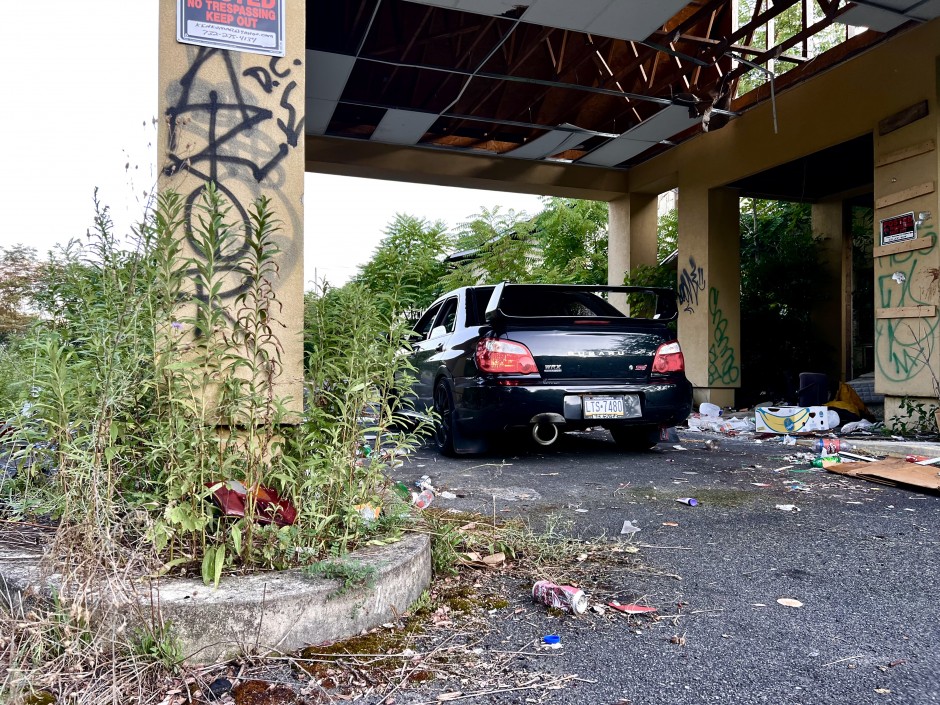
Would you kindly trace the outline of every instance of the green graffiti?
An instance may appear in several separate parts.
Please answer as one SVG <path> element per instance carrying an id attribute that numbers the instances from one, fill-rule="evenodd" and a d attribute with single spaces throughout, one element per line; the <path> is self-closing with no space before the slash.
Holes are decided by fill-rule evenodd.
<path id="1" fill-rule="evenodd" d="M 930 362 L 935 348 L 938 319 L 910 318 L 887 318 L 875 320 L 875 334 L 876 366 L 885 379 L 892 382 L 908 382 L 921 373 Z M 935 247 L 936 235 L 930 226 L 925 226 L 923 236 L 931 241 L 919 250 L 891 255 L 887 258 L 888 273 L 877 277 L 877 299 L 881 308 L 930 305 L 930 302 L 916 296 L 912 287 L 918 275 L 920 256 L 929 252 Z M 927 268 L 936 281 L 935 269 Z M 928 289 L 926 296 L 931 297 Z"/>
<path id="2" fill-rule="evenodd" d="M 709 349 L 709 385 L 718 382 L 729 385 L 735 384 L 740 376 L 740 370 L 737 364 L 735 351 L 727 335 L 728 322 L 718 304 L 719 291 L 714 286 L 709 289 L 709 311 L 712 330 L 712 340 Z"/>

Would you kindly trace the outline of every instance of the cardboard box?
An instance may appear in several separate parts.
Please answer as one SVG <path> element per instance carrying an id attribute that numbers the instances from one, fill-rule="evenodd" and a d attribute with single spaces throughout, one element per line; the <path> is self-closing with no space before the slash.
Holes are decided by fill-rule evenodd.
<path id="1" fill-rule="evenodd" d="M 783 406 L 779 407 L 759 407 L 755 409 L 756 433 L 776 433 L 783 434 L 818 431 L 827 431 L 830 427 L 829 410 L 824 406 L 801 407 L 795 406 Z"/>

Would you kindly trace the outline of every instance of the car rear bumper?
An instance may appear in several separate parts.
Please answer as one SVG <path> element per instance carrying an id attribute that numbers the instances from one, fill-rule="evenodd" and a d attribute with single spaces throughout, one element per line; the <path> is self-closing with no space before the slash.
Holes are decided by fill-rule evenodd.
<path id="1" fill-rule="evenodd" d="M 564 421 L 564 425 L 574 429 L 595 426 L 632 425 L 675 425 L 687 419 L 692 409 L 692 385 L 684 379 L 659 383 L 610 385 L 532 385 L 504 386 L 493 380 L 478 378 L 455 379 L 454 393 L 456 422 L 463 434 L 474 435 L 501 431 L 510 428 L 530 425 L 537 416 L 550 413 L 556 422 Z M 584 418 L 580 399 L 587 395 L 619 395 L 634 394 L 639 395 L 641 412 L 639 417 L 621 419 L 604 419 Z"/>

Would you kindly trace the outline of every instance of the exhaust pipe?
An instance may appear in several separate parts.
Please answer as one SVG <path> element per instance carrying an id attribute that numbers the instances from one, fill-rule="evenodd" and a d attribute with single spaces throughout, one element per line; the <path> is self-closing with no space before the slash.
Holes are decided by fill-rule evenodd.
<path id="1" fill-rule="evenodd" d="M 543 446 L 550 446 L 560 437 L 559 429 L 557 424 L 542 422 L 537 422 L 532 427 L 532 436 L 536 443 Z"/>

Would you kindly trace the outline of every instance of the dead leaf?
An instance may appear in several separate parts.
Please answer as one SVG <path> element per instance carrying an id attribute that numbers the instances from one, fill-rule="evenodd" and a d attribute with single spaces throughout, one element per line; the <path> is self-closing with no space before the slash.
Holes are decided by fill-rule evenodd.
<path id="1" fill-rule="evenodd" d="M 783 606 L 794 608 L 800 608 L 804 606 L 804 604 L 798 600 L 791 598 L 778 598 L 777 603 Z"/>
<path id="2" fill-rule="evenodd" d="M 685 646 L 686 640 L 684 636 L 673 635 L 670 639 L 670 643 L 682 646 Z"/>
<path id="3" fill-rule="evenodd" d="M 479 553 L 475 552 L 467 552 L 462 554 L 464 559 L 473 562 L 480 562 L 483 560 Z"/>
<path id="4" fill-rule="evenodd" d="M 504 552 L 497 552 L 499 553 L 492 554 L 482 558 L 482 562 L 489 566 L 494 566 L 499 565 L 505 562 L 506 558 Z"/>

